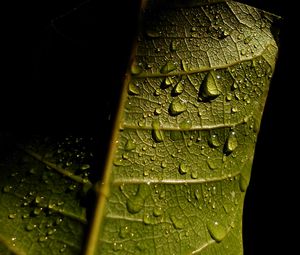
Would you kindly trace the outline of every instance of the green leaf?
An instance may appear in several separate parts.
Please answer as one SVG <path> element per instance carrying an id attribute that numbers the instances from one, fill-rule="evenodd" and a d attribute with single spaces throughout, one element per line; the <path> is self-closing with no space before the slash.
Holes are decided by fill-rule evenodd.
<path id="1" fill-rule="evenodd" d="M 277 46 L 272 34 L 271 28 L 274 16 L 252 7 L 231 1 L 165 1 L 161 4 L 156 3 L 146 9 L 133 58 L 133 66 L 128 70 L 134 70 L 137 65 L 140 72 L 133 71 L 127 75 L 113 135 L 113 142 L 106 162 L 103 183 L 99 188 L 97 206 L 88 244 L 85 249 L 87 254 L 243 254 L 242 235 L 242 216 L 245 193 L 249 182 L 252 163 L 257 136 L 270 81 L 273 73 L 277 54 Z M 133 83 L 139 93 L 128 93 L 127 84 L 130 92 Z M 128 150 L 128 143 L 136 146 Z"/>
<path id="2" fill-rule="evenodd" d="M 111 141 L 103 171 L 103 178 L 93 186 L 91 176 L 102 171 L 93 164 L 95 157 L 92 153 L 94 142 L 89 139 L 70 136 L 63 138 L 35 137 L 3 152 L 0 163 L 0 254 L 84 254 L 88 255 L 105 254 L 229 254 L 236 255 L 243 254 L 242 235 L 242 219 L 244 198 L 249 183 L 256 141 L 271 78 L 274 71 L 277 54 L 277 46 L 272 33 L 272 24 L 277 17 L 261 10 L 233 1 L 207 0 L 166 0 L 162 1 L 143 1 L 142 23 L 132 57 L 132 65 L 128 67 Z M 92 217 L 87 213 L 90 208 L 91 194 L 95 189 L 97 197 Z"/>

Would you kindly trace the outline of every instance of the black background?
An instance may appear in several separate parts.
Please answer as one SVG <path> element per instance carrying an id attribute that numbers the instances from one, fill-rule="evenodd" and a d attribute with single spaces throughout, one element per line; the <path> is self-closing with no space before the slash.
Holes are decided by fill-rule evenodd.
<path id="1" fill-rule="evenodd" d="M 12 1 L 9 6 L 3 8 L 1 59 L 0 115 L 1 133 L 20 133 L 29 134 L 37 132 L 58 133 L 67 132 L 92 133 L 103 132 L 109 138 L 110 122 L 106 120 L 118 101 L 119 85 L 126 67 L 132 41 L 136 28 L 136 1 L 125 0 L 121 1 L 88 1 L 75 10 L 73 9 L 83 1 L 76 0 L 70 1 L 45 0 L 41 1 L 30 1 L 22 4 Z M 244 229 L 245 255 L 266 254 L 294 254 L 296 234 L 292 233 L 297 228 L 297 173 L 300 169 L 297 165 L 298 127 L 298 110 L 299 80 L 297 70 L 297 41 L 296 36 L 299 32 L 292 6 L 283 1 L 254 1 L 248 0 L 249 4 L 277 14 L 283 17 L 281 24 L 279 59 L 271 86 L 264 114 L 256 150 L 251 181 L 246 198 L 244 216 Z"/>

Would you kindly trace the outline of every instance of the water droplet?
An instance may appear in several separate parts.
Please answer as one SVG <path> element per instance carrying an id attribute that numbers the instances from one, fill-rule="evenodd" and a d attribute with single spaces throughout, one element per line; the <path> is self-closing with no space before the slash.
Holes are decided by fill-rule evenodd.
<path id="1" fill-rule="evenodd" d="M 215 78 L 212 72 L 209 72 L 204 79 L 201 85 L 200 90 L 201 97 L 208 99 L 213 99 L 219 96 L 220 94 Z"/>
<path id="2" fill-rule="evenodd" d="M 136 213 L 140 212 L 144 205 L 144 198 L 141 194 L 140 187 L 139 185 L 139 190 L 137 192 L 135 196 L 131 196 L 127 201 L 127 208 L 128 212 L 132 214 L 136 214 Z"/>
<path id="3" fill-rule="evenodd" d="M 175 70 L 176 69 L 176 65 L 172 62 L 170 61 L 168 62 L 163 66 L 162 67 L 160 70 L 161 73 L 164 74 L 170 73 L 170 72 Z"/>
<path id="4" fill-rule="evenodd" d="M 43 208 L 39 207 L 35 207 L 37 208 L 34 208 L 33 213 L 34 215 L 38 215 L 42 212 Z"/>
<path id="5" fill-rule="evenodd" d="M 160 108 L 156 108 L 154 111 L 155 116 L 156 115 L 160 115 L 162 113 L 162 109 Z"/>
<path id="6" fill-rule="evenodd" d="M 252 36 L 251 35 L 247 36 L 244 40 L 244 44 L 249 44 L 252 39 Z"/>
<path id="7" fill-rule="evenodd" d="M 49 236 L 54 234 L 56 231 L 55 227 L 54 229 L 49 229 L 47 232 L 48 237 Z"/>
<path id="8" fill-rule="evenodd" d="M 162 168 L 166 168 L 167 166 L 166 162 L 162 161 L 164 162 L 161 162 L 161 166 Z"/>
<path id="9" fill-rule="evenodd" d="M 65 243 L 59 251 L 60 253 L 64 253 L 67 247 L 67 245 Z"/>
<path id="10" fill-rule="evenodd" d="M 44 242 L 49 238 L 46 236 L 42 236 L 40 237 L 39 237 L 38 241 L 40 242 Z"/>
<path id="11" fill-rule="evenodd" d="M 247 52 L 246 49 L 242 49 L 240 52 L 243 57 L 244 54 L 245 56 Z"/>
<path id="12" fill-rule="evenodd" d="M 229 135 L 225 144 L 225 152 L 228 154 L 232 153 L 237 147 L 238 145 L 238 143 L 235 132 L 231 132 Z"/>
<path id="13" fill-rule="evenodd" d="M 145 214 L 143 218 L 144 224 L 148 225 L 151 224 L 151 218 L 149 214 Z"/>
<path id="14" fill-rule="evenodd" d="M 142 70 L 141 66 L 134 62 L 131 66 L 131 72 L 133 75 L 137 75 L 141 73 L 142 71 Z"/>
<path id="15" fill-rule="evenodd" d="M 198 200 L 201 200 L 202 194 L 201 196 L 201 191 L 197 189 L 194 191 L 195 198 Z"/>
<path id="16" fill-rule="evenodd" d="M 226 99 L 227 101 L 231 101 L 232 99 L 232 94 L 227 94 Z"/>
<path id="17" fill-rule="evenodd" d="M 55 222 L 56 225 L 60 225 L 63 221 L 63 219 L 61 218 L 57 218 Z"/>
<path id="18" fill-rule="evenodd" d="M 116 252 L 122 250 L 123 246 L 121 243 L 114 242 L 113 245 L 113 250 Z"/>
<path id="19" fill-rule="evenodd" d="M 184 87 L 183 82 L 179 82 L 174 88 L 173 90 L 173 94 L 178 95 L 183 93 L 184 89 Z"/>
<path id="20" fill-rule="evenodd" d="M 182 60 L 181 62 L 183 70 L 187 72 L 189 71 L 188 66 L 188 61 Z"/>
<path id="21" fill-rule="evenodd" d="M 153 215 L 156 217 L 158 217 L 162 215 L 163 213 L 163 211 L 161 207 L 155 207 L 153 211 Z"/>
<path id="22" fill-rule="evenodd" d="M 211 135 L 209 141 L 208 140 L 210 147 L 215 148 L 220 146 L 221 144 L 217 135 L 216 134 L 212 134 L 214 135 Z"/>
<path id="23" fill-rule="evenodd" d="M 225 237 L 227 234 L 226 228 L 219 223 L 217 222 L 211 222 L 207 224 L 207 228 L 209 233 L 213 239 L 217 242 L 221 242 Z"/>
<path id="24" fill-rule="evenodd" d="M 207 162 L 208 165 L 211 170 L 215 170 L 217 167 L 217 165 L 213 159 L 208 159 Z"/>
<path id="25" fill-rule="evenodd" d="M 192 125 L 192 121 L 188 119 L 184 119 L 183 121 L 179 123 L 179 127 L 184 130 L 188 130 L 191 129 Z"/>
<path id="26" fill-rule="evenodd" d="M 239 185 L 241 192 L 245 192 L 246 191 L 249 184 L 249 180 L 244 176 L 241 174 L 240 177 L 239 181 Z"/>
<path id="27" fill-rule="evenodd" d="M 233 113 L 237 113 L 238 112 L 238 108 L 235 106 L 231 108 L 231 112 Z"/>
<path id="28" fill-rule="evenodd" d="M 169 110 L 170 114 L 174 116 L 178 115 L 186 111 L 187 109 L 186 105 L 181 101 L 178 99 L 176 99 L 172 101 L 170 105 Z"/>
<path id="29" fill-rule="evenodd" d="M 128 93 L 131 95 L 139 95 L 140 93 L 139 88 L 132 82 L 130 82 L 128 86 Z"/>
<path id="30" fill-rule="evenodd" d="M 176 83 L 176 81 L 171 77 L 169 76 L 164 79 L 162 85 L 161 83 L 161 88 L 165 89 Z"/>
<path id="31" fill-rule="evenodd" d="M 35 225 L 31 223 L 30 223 L 24 228 L 28 231 L 32 231 L 35 227 L 36 229 L 36 225 Z"/>
<path id="32" fill-rule="evenodd" d="M 16 213 L 12 213 L 8 215 L 9 220 L 10 219 L 14 219 L 16 217 Z"/>
<path id="33" fill-rule="evenodd" d="M 134 150 L 136 147 L 136 145 L 133 140 L 129 139 L 128 139 L 125 145 L 125 150 L 128 151 Z"/>
<path id="34" fill-rule="evenodd" d="M 11 191 L 13 187 L 9 185 L 7 185 L 3 187 L 3 192 L 7 193 Z"/>
<path id="35" fill-rule="evenodd" d="M 160 124 L 158 120 L 154 120 L 156 121 L 153 121 L 152 126 L 153 127 L 152 134 L 153 139 L 157 142 L 162 142 L 164 139 L 164 134 L 162 130 L 160 130 Z"/>
<path id="36" fill-rule="evenodd" d="M 194 169 L 191 173 L 191 178 L 193 179 L 197 179 L 198 177 L 198 172 L 195 170 Z"/>
<path id="37" fill-rule="evenodd" d="M 28 213 L 26 213 L 21 216 L 23 217 L 21 218 L 26 219 L 30 217 L 30 214 Z"/>
<path id="38" fill-rule="evenodd" d="M 170 134 L 170 136 L 171 140 L 176 141 L 184 139 L 183 138 L 182 133 L 179 131 L 172 131 Z"/>
<path id="39" fill-rule="evenodd" d="M 149 38 L 157 38 L 161 37 L 161 32 L 160 32 L 153 30 L 148 30 L 147 29 L 146 34 Z"/>
<path id="40" fill-rule="evenodd" d="M 185 174 L 189 171 L 189 167 L 184 163 L 180 163 L 179 168 L 179 173 L 181 174 Z"/>
<path id="41" fill-rule="evenodd" d="M 129 230 L 128 226 L 124 226 L 120 227 L 119 233 L 119 237 L 123 239 L 129 236 Z"/>
<path id="42" fill-rule="evenodd" d="M 171 220 L 175 229 L 183 229 L 184 227 L 184 221 L 176 216 L 172 215 L 174 216 L 171 216 Z"/>

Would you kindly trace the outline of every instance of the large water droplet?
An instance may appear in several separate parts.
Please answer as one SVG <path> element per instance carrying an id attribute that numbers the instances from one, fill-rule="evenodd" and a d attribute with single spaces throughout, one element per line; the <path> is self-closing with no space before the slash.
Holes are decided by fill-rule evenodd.
<path id="1" fill-rule="evenodd" d="M 229 135 L 225 144 L 225 153 L 229 154 L 231 153 L 237 148 L 238 144 L 238 143 L 235 132 L 231 132 Z"/>
<path id="2" fill-rule="evenodd" d="M 143 186 L 139 186 L 136 195 L 129 197 L 129 199 L 127 201 L 127 208 L 128 212 L 132 214 L 136 214 L 136 213 L 140 212 L 144 205 L 144 196 L 145 190 L 143 190 Z"/>
<path id="3" fill-rule="evenodd" d="M 172 217 L 171 215 L 171 220 L 173 224 L 173 226 L 177 229 L 183 229 L 184 227 L 184 221 L 176 216 L 174 214 Z"/>
<path id="4" fill-rule="evenodd" d="M 128 86 L 128 93 L 131 95 L 139 95 L 140 92 L 138 87 L 132 82 L 130 82 Z"/>
<path id="5" fill-rule="evenodd" d="M 163 66 L 162 67 L 160 70 L 160 71 L 162 74 L 166 74 L 170 72 L 175 70 L 176 69 L 176 65 L 172 62 L 170 61 L 168 62 Z"/>
<path id="6" fill-rule="evenodd" d="M 207 224 L 207 228 L 209 233 L 213 239 L 217 242 L 221 242 L 225 237 L 227 234 L 226 228 L 218 222 L 214 221 L 216 222 L 211 222 Z"/>
<path id="7" fill-rule="evenodd" d="M 186 105 L 181 101 L 178 99 L 176 99 L 172 101 L 169 107 L 169 111 L 171 115 L 175 116 L 180 114 L 186 111 L 187 109 Z"/>
<path id="8" fill-rule="evenodd" d="M 164 134 L 162 130 L 160 130 L 160 124 L 158 120 L 154 120 L 156 121 L 153 121 L 152 126 L 153 127 L 152 134 L 153 139 L 157 142 L 162 142 L 164 139 Z"/>
<path id="9" fill-rule="evenodd" d="M 220 94 L 220 92 L 217 85 L 216 80 L 212 72 L 209 72 L 204 79 L 201 85 L 200 90 L 200 97 L 204 98 L 205 99 L 213 99 L 219 96 Z"/>

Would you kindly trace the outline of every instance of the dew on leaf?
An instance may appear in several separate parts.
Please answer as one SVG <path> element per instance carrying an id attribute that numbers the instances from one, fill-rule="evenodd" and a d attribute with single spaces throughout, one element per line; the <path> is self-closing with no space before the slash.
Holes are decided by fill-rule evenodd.
<path id="1" fill-rule="evenodd" d="M 212 134 L 214 135 L 211 135 L 209 141 L 208 140 L 210 147 L 215 148 L 220 146 L 221 144 L 217 135 L 216 134 Z"/>
<path id="2" fill-rule="evenodd" d="M 119 237 L 123 239 L 127 237 L 128 237 L 129 233 L 129 229 L 128 226 L 124 226 L 120 227 L 119 233 Z"/>
<path id="3" fill-rule="evenodd" d="M 232 153 L 237 147 L 238 145 L 238 143 L 235 132 L 231 132 L 228 137 L 225 144 L 225 152 L 228 154 Z"/>
<path id="4" fill-rule="evenodd" d="M 186 174 L 189 170 L 188 166 L 184 163 L 180 163 L 179 168 L 179 173 L 182 174 Z"/>
<path id="5" fill-rule="evenodd" d="M 162 130 L 160 130 L 160 125 L 158 120 L 154 120 L 156 121 L 153 121 L 152 126 L 153 130 L 152 131 L 152 136 L 155 142 L 162 142 L 164 139 L 164 134 Z"/>
<path id="6" fill-rule="evenodd" d="M 24 228 L 28 231 L 31 231 L 36 228 L 36 225 L 35 225 L 31 223 L 30 223 Z"/>
<path id="7" fill-rule="evenodd" d="M 132 214 L 135 214 L 141 211 L 144 205 L 144 197 L 141 195 L 140 188 L 135 196 L 131 196 L 127 201 L 127 204 L 126 204 L 128 212 Z"/>
<path id="8" fill-rule="evenodd" d="M 239 185 L 241 192 L 245 192 L 247 189 L 249 183 L 247 179 L 242 175 L 241 174 L 239 181 Z"/>
<path id="9" fill-rule="evenodd" d="M 186 104 L 178 99 L 176 99 L 172 101 L 169 107 L 169 111 L 171 115 L 175 116 L 180 114 L 186 111 L 187 109 Z"/>
<path id="10" fill-rule="evenodd" d="M 167 77 L 164 79 L 162 85 L 161 83 L 161 88 L 165 89 L 176 83 L 176 82 L 173 77 L 167 76 L 169 77 Z"/>
<path id="11" fill-rule="evenodd" d="M 201 97 L 208 99 L 213 99 L 219 96 L 220 94 L 215 78 L 212 72 L 209 72 L 204 79 L 201 85 L 200 90 Z"/>
<path id="12" fill-rule="evenodd" d="M 173 93 L 176 95 L 182 94 L 184 90 L 184 86 L 182 82 L 180 82 L 176 85 L 175 86 L 173 90 Z"/>
<path id="13" fill-rule="evenodd" d="M 35 207 L 33 211 L 33 214 L 37 216 L 38 215 L 42 212 L 43 208 L 39 207 Z"/>
<path id="14" fill-rule="evenodd" d="M 16 217 L 17 214 L 16 213 L 12 213 L 8 215 L 8 218 L 11 219 L 17 218 Z"/>
<path id="15" fill-rule="evenodd" d="M 139 88 L 132 82 L 130 82 L 128 86 L 128 93 L 131 95 L 139 95 L 140 93 Z"/>
<path id="16" fill-rule="evenodd" d="M 176 69 L 176 65 L 172 62 L 170 61 L 168 62 L 163 66 L 162 67 L 160 70 L 161 73 L 164 74 L 170 73 L 170 72 L 175 70 Z"/>
<path id="17" fill-rule="evenodd" d="M 161 32 L 160 32 L 153 30 L 147 30 L 146 33 L 147 37 L 152 38 L 157 38 L 161 37 Z"/>
<path id="18" fill-rule="evenodd" d="M 90 165 L 88 164 L 83 164 L 80 168 L 80 170 L 84 171 L 89 169 L 90 167 Z"/>
<path id="19" fill-rule="evenodd" d="M 44 242 L 49 238 L 46 236 L 42 236 L 40 237 L 39 237 L 38 241 L 40 242 Z"/>
<path id="20" fill-rule="evenodd" d="M 198 177 L 198 172 L 195 170 L 194 169 L 191 173 L 191 178 L 193 179 L 197 179 Z"/>
<path id="21" fill-rule="evenodd" d="M 221 242 L 225 237 L 227 234 L 226 228 L 218 222 L 216 221 L 214 222 L 210 222 L 207 224 L 207 228 L 209 233 L 213 239 L 217 242 Z"/>
<path id="22" fill-rule="evenodd" d="M 192 121 L 189 119 L 184 119 L 183 121 L 179 123 L 179 127 L 184 130 L 188 130 L 191 129 L 192 125 Z"/>
<path id="23" fill-rule="evenodd" d="M 171 215 L 171 220 L 175 229 L 183 229 L 184 227 L 184 221 L 176 216 L 174 214 L 172 217 Z"/>
<path id="24" fill-rule="evenodd" d="M 143 220 L 144 224 L 148 225 L 151 224 L 151 218 L 149 214 L 145 214 L 143 218 Z"/>
<path id="25" fill-rule="evenodd" d="M 6 193 L 10 192 L 11 191 L 13 187 L 9 185 L 7 185 L 3 187 L 3 192 Z"/>
<path id="26" fill-rule="evenodd" d="M 161 216 L 163 213 L 162 207 L 154 207 L 153 214 L 155 217 Z"/>
<path id="27" fill-rule="evenodd" d="M 67 245 L 65 243 L 59 251 L 60 253 L 64 253 L 66 251 Z"/>
<path id="28" fill-rule="evenodd" d="M 125 145 L 125 150 L 127 151 L 131 151 L 135 149 L 136 148 L 136 144 L 135 143 L 132 139 L 128 139 Z"/>

